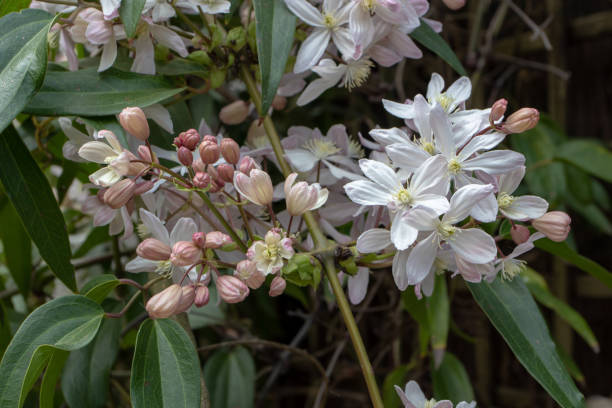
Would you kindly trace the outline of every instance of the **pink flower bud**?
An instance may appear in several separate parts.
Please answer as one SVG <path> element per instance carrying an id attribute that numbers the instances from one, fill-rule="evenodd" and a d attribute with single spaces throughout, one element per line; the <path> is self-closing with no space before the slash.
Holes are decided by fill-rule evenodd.
<path id="1" fill-rule="evenodd" d="M 147 238 L 138 245 L 136 251 L 137 255 L 142 258 L 154 261 L 164 261 L 169 259 L 171 255 L 172 249 L 167 245 L 161 241 L 157 239 L 153 238 Z"/>
<path id="2" fill-rule="evenodd" d="M 517 245 L 521 244 L 525 242 L 529 239 L 530 235 L 530 232 L 528 228 L 522 225 L 516 224 L 511 227 L 510 234 L 513 240 Z"/>
<path id="3" fill-rule="evenodd" d="M 188 167 L 192 165 L 193 161 L 193 154 L 187 147 L 183 146 L 180 146 L 178 150 L 177 155 L 180 163 Z"/>
<path id="4" fill-rule="evenodd" d="M 140 195 L 145 193 L 152 189 L 155 184 L 156 183 L 151 180 L 147 180 L 136 184 L 134 192 L 134 195 Z"/>
<path id="5" fill-rule="evenodd" d="M 508 103 L 507 100 L 502 98 L 494 102 L 491 109 L 489 117 L 489 122 L 493 124 L 500 120 L 504 115 L 506 111 Z"/>
<path id="6" fill-rule="evenodd" d="M 286 282 L 282 277 L 278 276 L 277 276 L 272 280 L 269 291 L 269 296 L 274 297 L 281 295 L 284 291 L 286 287 Z"/>
<path id="7" fill-rule="evenodd" d="M 209 301 L 210 292 L 207 286 L 198 286 L 196 289 L 194 302 L 196 306 L 197 307 L 201 307 L 206 305 Z"/>
<path id="8" fill-rule="evenodd" d="M 521 108 L 521 109 L 509 116 L 503 125 L 503 131 L 508 134 L 521 133 L 531 129 L 535 127 L 539 120 L 539 110 L 532 108 Z"/>
<path id="9" fill-rule="evenodd" d="M 173 144 L 178 148 L 182 147 L 183 145 L 182 139 L 179 137 L 175 137 L 173 140 Z"/>
<path id="10" fill-rule="evenodd" d="M 230 125 L 234 125 L 242 123 L 247 117 L 249 112 L 249 105 L 246 101 L 238 100 L 227 105 L 222 108 L 219 114 L 219 119 L 224 123 Z"/>
<path id="11" fill-rule="evenodd" d="M 328 193 L 328 189 L 321 189 L 318 183 L 309 186 L 306 182 L 300 182 L 293 184 L 297 177 L 297 173 L 291 173 L 287 178 L 284 185 L 285 198 L 287 211 L 293 216 L 298 216 L 308 211 L 316 209 L 320 207 L 327 201 Z"/>
<path id="12" fill-rule="evenodd" d="M 269 175 L 264 171 L 257 169 L 252 169 L 248 176 L 240 172 L 236 172 L 234 178 L 234 186 L 239 193 L 250 201 L 261 206 L 266 206 L 272 202 L 273 198 L 273 186 Z"/>
<path id="13" fill-rule="evenodd" d="M 265 275 L 261 272 L 257 270 L 256 263 L 252 261 L 248 260 L 243 260 L 238 263 L 236 268 L 235 275 L 242 280 L 246 282 L 247 286 L 251 289 L 257 289 L 262 285 L 265 280 Z"/>
<path id="14" fill-rule="evenodd" d="M 180 133 L 179 136 L 182 145 L 191 151 L 194 151 L 200 141 L 200 136 L 196 129 L 190 129 Z"/>
<path id="15" fill-rule="evenodd" d="M 465 6 L 466 0 L 443 0 L 443 2 L 449 9 L 454 10 L 458 10 Z"/>
<path id="16" fill-rule="evenodd" d="M 103 189 L 99 189 L 96 194 L 97 197 L 100 202 L 104 203 L 104 195 L 108 188 L 101 188 Z"/>
<path id="17" fill-rule="evenodd" d="M 226 275 L 220 275 L 216 281 L 216 285 L 219 296 L 227 303 L 238 303 L 244 300 L 249 295 L 249 288 L 244 282 L 234 276 Z"/>
<path id="18" fill-rule="evenodd" d="M 228 183 L 232 183 L 233 181 L 234 170 L 232 166 L 230 164 L 224 163 L 219 165 L 218 165 L 216 170 L 217 170 L 219 177 L 222 181 Z"/>
<path id="19" fill-rule="evenodd" d="M 205 243 L 206 248 L 216 249 L 226 245 L 232 242 L 231 237 L 219 231 L 213 231 L 206 234 L 206 245 Z"/>
<path id="20" fill-rule="evenodd" d="M 196 172 L 203 172 L 206 170 L 206 166 L 200 158 L 198 158 L 193 162 L 192 167 Z"/>
<path id="21" fill-rule="evenodd" d="M 219 145 L 215 142 L 206 141 L 206 140 L 199 144 L 199 151 L 201 160 L 205 164 L 214 164 L 219 159 L 220 155 Z"/>
<path id="22" fill-rule="evenodd" d="M 571 223 L 571 218 L 567 213 L 560 211 L 551 211 L 536 219 L 531 222 L 532 226 L 547 236 L 551 240 L 557 242 L 561 242 L 566 239 L 571 229 L 570 225 Z"/>
<path id="23" fill-rule="evenodd" d="M 145 145 L 140 145 L 137 150 L 140 158 L 141 159 L 146 162 L 152 162 L 153 160 L 151 156 L 151 152 L 149 148 Z"/>
<path id="24" fill-rule="evenodd" d="M 220 144 L 221 149 L 221 153 L 225 160 L 229 163 L 235 165 L 237 164 L 240 158 L 240 154 L 239 145 L 233 139 L 229 138 L 223 138 Z"/>
<path id="25" fill-rule="evenodd" d="M 212 193 L 216 193 L 219 192 L 223 189 L 224 183 L 219 179 L 211 181 L 211 188 L 208 190 Z"/>
<path id="26" fill-rule="evenodd" d="M 208 142 L 212 143 L 217 144 L 218 142 L 216 137 L 212 135 L 205 135 L 202 140 L 202 142 Z"/>
<path id="27" fill-rule="evenodd" d="M 139 107 L 125 107 L 119 115 L 119 120 L 122 127 L 130 134 L 140 140 L 144 141 L 149 138 L 150 132 L 148 123 L 144 113 Z"/>
<path id="28" fill-rule="evenodd" d="M 204 248 L 206 243 L 206 234 L 203 232 L 197 232 L 192 235 L 192 240 L 194 244 L 200 248 Z"/>
<path id="29" fill-rule="evenodd" d="M 181 296 L 180 301 L 177 305 L 175 309 L 174 314 L 185 312 L 189 309 L 194 302 L 196 293 L 195 289 L 193 285 L 189 285 L 181 287 Z"/>
<path id="30" fill-rule="evenodd" d="M 186 266 L 191 265 L 195 263 L 200 259 L 201 255 L 201 249 L 195 244 L 191 241 L 179 241 L 174 244 L 170 258 L 172 263 L 177 266 Z"/>
<path id="31" fill-rule="evenodd" d="M 260 169 L 260 167 L 251 156 L 244 156 L 239 162 L 238 167 L 239 171 L 243 173 L 244 174 L 249 175 L 251 170 L 256 169 Z"/>
<path id="32" fill-rule="evenodd" d="M 151 318 L 166 318 L 175 314 L 175 311 L 181 300 L 182 294 L 182 290 L 180 286 L 175 283 L 167 288 L 150 298 L 145 307 Z"/>
<path id="33" fill-rule="evenodd" d="M 106 190 L 104 194 L 104 203 L 114 209 L 120 208 L 127 204 L 128 201 L 133 197 L 136 186 L 133 180 L 125 178 L 116 183 Z"/>
<path id="34" fill-rule="evenodd" d="M 272 106 L 274 110 L 279 111 L 283 110 L 286 107 L 287 103 L 287 98 L 279 95 L 276 95 L 273 100 L 272 102 Z"/>
<path id="35" fill-rule="evenodd" d="M 197 172 L 193 178 L 192 182 L 195 187 L 202 189 L 209 187 L 211 180 L 210 176 L 206 173 L 202 172 Z"/>

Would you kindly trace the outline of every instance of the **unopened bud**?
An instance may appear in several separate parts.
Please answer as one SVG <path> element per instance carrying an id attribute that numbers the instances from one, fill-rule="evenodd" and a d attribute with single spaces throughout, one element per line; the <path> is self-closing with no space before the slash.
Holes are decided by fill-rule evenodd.
<path id="1" fill-rule="evenodd" d="M 179 241 L 174 244 L 170 258 L 172 263 L 177 266 L 186 266 L 191 265 L 195 263 L 200 259 L 201 255 L 201 250 L 196 244 L 191 241 Z"/>
<path id="2" fill-rule="evenodd" d="M 232 183 L 233 181 L 234 170 L 232 166 L 230 164 L 224 163 L 219 165 L 218 165 L 216 169 L 219 177 L 223 182 L 228 183 Z"/>
<path id="3" fill-rule="evenodd" d="M 216 249 L 226 245 L 232 242 L 231 237 L 219 231 L 213 231 L 206 234 L 206 245 L 205 243 L 206 248 Z"/>
<path id="4" fill-rule="evenodd" d="M 209 191 L 212 193 L 216 193 L 220 192 L 223 188 L 224 187 L 224 183 L 219 179 L 215 180 L 213 180 L 211 181 L 211 185 Z"/>
<path id="5" fill-rule="evenodd" d="M 256 204 L 264 207 L 271 203 L 273 199 L 273 186 L 269 175 L 264 171 L 257 169 L 250 170 L 249 176 L 237 171 L 234 177 L 234 186 L 239 193 L 250 201 Z"/>
<path id="6" fill-rule="evenodd" d="M 182 290 L 180 286 L 175 283 L 167 288 L 150 298 L 145 307 L 151 318 L 167 318 L 175 314 L 175 311 L 181 300 L 182 294 Z"/>
<path id="7" fill-rule="evenodd" d="M 164 261 L 169 259 L 171 255 L 172 249 L 168 245 L 157 239 L 153 238 L 147 238 L 138 245 L 136 251 L 137 255 L 145 259 L 155 261 Z"/>
<path id="8" fill-rule="evenodd" d="M 193 168 L 195 172 L 204 172 L 206 168 L 206 166 L 199 157 L 193 161 L 192 168 Z"/>
<path id="9" fill-rule="evenodd" d="M 516 224 L 511 227 L 510 234 L 513 240 L 517 245 L 521 244 L 525 242 L 529 239 L 530 235 L 530 232 L 528 228 L 522 225 Z"/>
<path id="10" fill-rule="evenodd" d="M 571 223 L 571 218 L 567 213 L 560 211 L 552 211 L 545 214 L 539 218 L 532 221 L 531 223 L 538 231 L 543 233 L 551 240 L 557 242 L 561 242 L 566 239 L 571 229 L 570 225 Z"/>
<path id="11" fill-rule="evenodd" d="M 456 10 L 460 9 L 465 6 L 466 0 L 443 0 L 443 2 L 448 8 L 452 10 Z"/>
<path id="12" fill-rule="evenodd" d="M 219 159 L 220 155 L 220 150 L 218 145 L 215 141 L 214 143 L 206 140 L 199 144 L 199 151 L 201 160 L 205 164 L 213 164 Z"/>
<path id="13" fill-rule="evenodd" d="M 153 160 L 151 156 L 151 152 L 148 146 L 144 145 L 140 145 L 137 150 L 139 156 L 143 161 L 151 163 Z"/>
<path id="14" fill-rule="evenodd" d="M 244 300 L 248 295 L 250 291 L 247 285 L 241 280 L 234 276 L 226 275 L 220 275 L 216 281 L 216 285 L 219 296 L 227 303 L 238 303 Z"/>
<path id="15" fill-rule="evenodd" d="M 204 248 L 206 243 L 206 234 L 203 232 L 197 232 L 192 235 L 192 240 L 194 244 L 200 248 Z"/>
<path id="16" fill-rule="evenodd" d="M 198 188 L 203 189 L 207 188 L 210 186 L 211 180 L 210 176 L 206 173 L 202 172 L 197 172 L 193 178 L 192 181 L 193 185 Z"/>
<path id="17" fill-rule="evenodd" d="M 222 108 L 219 114 L 219 119 L 224 123 L 230 125 L 234 125 L 242 123 L 247 117 L 249 112 L 249 105 L 246 101 L 238 100 L 227 105 Z"/>
<path id="18" fill-rule="evenodd" d="M 193 161 L 193 154 L 191 150 L 184 146 L 180 146 L 178 150 L 177 155 L 180 163 L 188 167 L 192 165 Z"/>
<path id="19" fill-rule="evenodd" d="M 221 149 L 221 153 L 224 159 L 229 163 L 235 165 L 237 164 L 240 158 L 240 151 L 239 146 L 236 141 L 230 138 L 223 138 L 220 144 Z"/>
<path id="20" fill-rule="evenodd" d="M 498 100 L 492 105 L 489 117 L 489 121 L 492 125 L 493 124 L 500 120 L 504 115 L 506 111 L 508 103 L 507 100 L 503 98 Z"/>
<path id="21" fill-rule="evenodd" d="M 179 138 L 182 145 L 191 151 L 194 151 L 200 141 L 200 136 L 196 129 L 190 129 L 180 133 Z"/>
<path id="22" fill-rule="evenodd" d="M 539 111 L 534 108 L 521 108 L 521 109 L 509 116 L 503 124 L 502 128 L 505 133 L 510 134 L 521 133 L 531 129 L 535 127 L 539 120 Z"/>
<path id="23" fill-rule="evenodd" d="M 133 197 L 136 185 L 132 179 L 127 178 L 121 180 L 113 185 L 105 191 L 103 198 L 104 203 L 114 209 L 120 208 L 127 204 L 128 201 Z"/>
<path id="24" fill-rule="evenodd" d="M 136 184 L 136 186 L 134 191 L 134 195 L 140 195 L 145 193 L 152 189 L 155 184 L 155 182 L 151 180 L 147 180 Z"/>
<path id="25" fill-rule="evenodd" d="M 251 170 L 254 169 L 259 169 L 260 167 L 251 156 L 244 156 L 239 162 L 238 167 L 239 171 L 243 173 L 244 174 L 249 175 Z"/>
<path id="26" fill-rule="evenodd" d="M 235 275 L 241 279 L 246 282 L 247 286 L 251 289 L 257 289 L 262 285 L 265 280 L 265 275 L 257 270 L 256 263 L 250 260 L 243 260 L 238 263 L 236 267 Z"/>
<path id="27" fill-rule="evenodd" d="M 211 135 L 206 135 L 202 138 L 202 142 L 207 142 L 211 143 L 218 144 L 217 138 L 215 136 Z"/>
<path id="28" fill-rule="evenodd" d="M 279 95 L 277 95 L 273 98 L 272 105 L 273 109 L 277 111 L 281 111 L 282 110 L 286 107 L 287 103 L 287 98 L 283 96 Z"/>
<path id="29" fill-rule="evenodd" d="M 193 285 L 189 285 L 181 287 L 181 296 L 180 301 L 177 305 L 175 309 L 174 314 L 185 312 L 189 309 L 194 302 L 196 293 L 195 289 Z"/>
<path id="30" fill-rule="evenodd" d="M 125 107 L 119 115 L 119 120 L 122 127 L 130 134 L 140 140 L 144 141 L 148 139 L 150 134 L 149 126 L 144 112 L 139 107 Z"/>
<path id="31" fill-rule="evenodd" d="M 285 290 L 286 286 L 286 280 L 279 276 L 277 276 L 272 280 L 269 291 L 269 296 L 274 297 L 281 295 Z"/>
<path id="32" fill-rule="evenodd" d="M 258 119 L 252 122 L 247 132 L 247 141 L 252 145 L 258 145 L 257 141 L 267 137 L 267 135 L 264 125 L 263 127 L 263 122 Z"/>
<path id="33" fill-rule="evenodd" d="M 196 307 L 201 307 L 206 305 L 209 301 L 210 294 L 209 290 L 207 286 L 198 286 L 196 289 L 195 294 L 194 305 L 195 303 Z"/>

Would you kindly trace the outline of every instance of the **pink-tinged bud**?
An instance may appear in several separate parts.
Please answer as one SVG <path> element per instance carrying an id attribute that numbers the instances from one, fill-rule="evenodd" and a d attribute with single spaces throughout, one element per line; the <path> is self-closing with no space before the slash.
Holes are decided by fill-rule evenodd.
<path id="1" fill-rule="evenodd" d="M 209 290 L 207 286 L 198 286 L 196 289 L 195 294 L 194 305 L 195 303 L 196 307 L 201 307 L 206 305 L 209 301 L 210 294 Z"/>
<path id="2" fill-rule="evenodd" d="M 166 244 L 161 241 L 154 238 L 147 238 L 138 245 L 136 251 L 137 255 L 145 259 L 155 261 L 164 261 L 169 259 L 171 255 L 172 249 Z"/>
<path id="3" fill-rule="evenodd" d="M 147 145 L 140 145 L 137 150 L 140 158 L 141 159 L 146 162 L 151 163 L 153 160 L 151 156 L 151 152 Z M 155 161 L 157 164 L 157 159 Z"/>
<path id="4" fill-rule="evenodd" d="M 193 153 L 187 147 L 183 146 L 180 146 L 178 150 L 177 155 L 180 163 L 188 167 L 192 165 L 193 161 Z"/>
<path id="5" fill-rule="evenodd" d="M 522 225 L 516 224 L 511 227 L 510 234 L 513 240 L 517 245 L 521 244 L 525 242 L 529 239 L 530 235 L 530 232 L 528 228 Z"/>
<path id="6" fill-rule="evenodd" d="M 219 296 L 227 303 L 238 303 L 244 300 L 248 295 L 250 291 L 247 285 L 241 280 L 234 276 L 226 275 L 220 275 L 216 281 L 216 285 Z"/>
<path id="7" fill-rule="evenodd" d="M 170 258 L 172 263 L 177 266 L 186 266 L 191 265 L 197 262 L 201 257 L 201 249 L 196 244 L 191 241 L 179 241 L 174 244 Z"/>
<path id="8" fill-rule="evenodd" d="M 277 276 L 272 280 L 269 291 L 269 296 L 274 297 L 281 295 L 284 291 L 286 287 L 286 282 L 282 277 L 278 276 Z"/>
<path id="9" fill-rule="evenodd" d="M 151 318 L 167 318 L 175 314 L 176 309 L 181 300 L 182 294 L 182 290 L 180 286 L 175 283 L 167 288 L 150 298 L 145 307 Z"/>
<path id="10" fill-rule="evenodd" d="M 194 151 L 200 141 L 200 136 L 196 129 L 190 129 L 180 133 L 179 136 L 182 145 L 191 151 Z"/>
<path id="11" fill-rule="evenodd" d="M 206 166 L 200 158 L 198 158 L 193 162 L 192 167 L 195 172 L 203 172 L 206 170 Z"/>
<path id="12" fill-rule="evenodd" d="M 175 309 L 174 314 L 185 312 L 189 309 L 194 302 L 196 293 L 194 285 L 188 285 L 181 287 L 181 298 Z"/>
<path id="13" fill-rule="evenodd" d="M 466 0 L 443 0 L 443 2 L 449 9 L 454 10 L 458 10 L 465 6 Z"/>
<path id="14" fill-rule="evenodd" d="M 224 159 L 229 163 L 233 165 L 237 164 L 240 158 L 240 153 L 239 146 L 236 141 L 230 138 L 223 138 L 220 144 L 221 149 L 221 153 Z"/>
<path id="15" fill-rule="evenodd" d="M 197 232 L 192 235 L 192 240 L 194 244 L 200 248 L 204 248 L 206 243 L 206 234 L 203 232 Z"/>
<path id="16" fill-rule="evenodd" d="M 215 140 L 215 142 L 207 141 L 206 140 L 199 144 L 199 151 L 201 160 L 205 164 L 213 164 L 219 159 L 220 155 L 220 150 L 218 145 Z"/>
<path id="17" fill-rule="evenodd" d="M 208 188 L 211 182 L 211 180 L 210 176 L 206 173 L 202 172 L 197 172 L 193 178 L 192 181 L 193 185 L 198 188 L 203 189 Z"/>
<path id="18" fill-rule="evenodd" d="M 246 101 L 238 100 L 227 105 L 222 108 L 219 114 L 219 119 L 224 123 L 230 125 L 234 125 L 242 123 L 247 117 L 249 112 L 249 105 Z"/>
<path id="19" fill-rule="evenodd" d="M 297 173 L 291 173 L 287 178 L 284 185 L 285 198 L 287 211 L 293 216 L 298 216 L 308 211 L 316 209 L 320 207 L 327 201 L 328 195 L 328 189 L 321 189 L 318 183 L 309 186 L 306 182 L 299 182 L 294 184 L 295 180 L 297 177 Z"/>
<path id="20" fill-rule="evenodd" d="M 539 111 L 534 108 L 521 108 L 521 109 L 509 116 L 503 124 L 502 128 L 505 133 L 510 134 L 521 133 L 531 129 L 535 127 L 539 120 Z"/>
<path id="21" fill-rule="evenodd" d="M 104 203 L 104 195 L 108 188 L 101 188 L 103 189 L 99 189 L 96 194 L 97 197 L 100 202 Z"/>
<path id="22" fill-rule="evenodd" d="M 183 145 L 182 139 L 179 137 L 175 137 L 173 140 L 173 144 L 178 148 L 182 147 Z"/>
<path id="23" fill-rule="evenodd" d="M 202 140 L 202 142 L 208 142 L 212 143 L 217 144 L 218 142 L 216 137 L 212 135 L 205 135 Z"/>
<path id="24" fill-rule="evenodd" d="M 219 231 L 213 231 L 206 234 L 206 242 L 205 244 L 206 248 L 217 249 L 231 243 L 232 241 L 231 237 Z"/>
<path id="25" fill-rule="evenodd" d="M 217 179 L 218 180 L 212 180 L 211 182 L 211 186 L 209 190 L 212 193 L 216 193 L 220 192 L 223 188 L 224 184 L 221 180 Z"/>
<path id="26" fill-rule="evenodd" d="M 122 127 L 130 134 L 140 140 L 144 141 L 148 139 L 150 134 L 149 126 L 144 112 L 139 107 L 125 107 L 119 115 L 119 120 Z"/>
<path id="27" fill-rule="evenodd" d="M 570 225 L 571 223 L 571 218 L 567 213 L 560 211 L 551 211 L 536 219 L 531 222 L 532 226 L 547 236 L 551 240 L 557 242 L 561 242 L 566 239 L 571 229 Z"/>
<path id="28" fill-rule="evenodd" d="M 105 191 L 103 198 L 104 203 L 114 209 L 117 209 L 122 207 L 133 197 L 136 186 L 134 180 L 125 178 L 121 180 L 113 185 Z"/>
<path id="29" fill-rule="evenodd" d="M 273 198 L 273 186 L 269 175 L 264 171 L 257 169 L 250 170 L 249 176 L 237 171 L 234 176 L 234 186 L 239 193 L 253 203 L 262 206 L 266 206 L 272 202 Z"/>
<path id="30" fill-rule="evenodd" d="M 256 263 L 250 260 L 243 260 L 238 263 L 236 267 L 235 276 L 246 282 L 247 286 L 251 289 L 257 289 L 264 283 L 265 279 L 265 275 L 261 272 L 257 270 Z"/>
<path id="31" fill-rule="evenodd" d="M 260 167 L 252 157 L 248 156 L 244 156 L 239 162 L 238 167 L 239 171 L 243 173 L 244 174 L 249 175 L 251 170 L 256 169 L 260 169 Z"/>
<path id="32" fill-rule="evenodd" d="M 287 103 L 287 98 L 279 95 L 276 95 L 273 100 L 272 102 L 272 106 L 274 110 L 279 111 L 283 110 L 286 107 Z"/>
<path id="33" fill-rule="evenodd" d="M 145 193 L 152 189 L 155 184 L 156 183 L 151 180 L 147 180 L 136 184 L 135 190 L 134 191 L 134 195 L 140 195 Z"/>
<path id="34" fill-rule="evenodd" d="M 232 183 L 233 181 L 234 170 L 232 166 L 230 164 L 224 163 L 219 165 L 218 165 L 216 170 L 217 170 L 219 178 L 224 182 L 227 183 Z"/>
<path id="35" fill-rule="evenodd" d="M 495 123 L 501 119 L 504 115 L 507 109 L 508 104 L 507 100 L 502 98 L 498 100 L 492 105 L 489 117 L 489 121 L 491 124 Z"/>

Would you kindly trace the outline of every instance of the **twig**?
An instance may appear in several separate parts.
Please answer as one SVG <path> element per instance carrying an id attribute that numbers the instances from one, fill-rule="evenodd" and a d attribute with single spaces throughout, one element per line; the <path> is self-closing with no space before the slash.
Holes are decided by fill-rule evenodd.
<path id="1" fill-rule="evenodd" d="M 534 22 L 524 11 L 514 4 L 512 0 L 503 0 L 525 23 L 533 32 L 535 38 L 540 38 L 544 46 L 547 51 L 551 51 L 553 47 L 552 46 L 549 39 L 545 32 L 541 29 L 539 25 Z M 546 21 L 545 24 L 549 24 Z"/>
<path id="2" fill-rule="evenodd" d="M 491 55 L 492 58 L 497 60 L 509 62 L 524 67 L 531 68 L 543 71 L 548 72 L 566 81 L 571 77 L 571 73 L 563 70 L 550 64 L 547 64 L 507 55 L 495 53 Z"/>

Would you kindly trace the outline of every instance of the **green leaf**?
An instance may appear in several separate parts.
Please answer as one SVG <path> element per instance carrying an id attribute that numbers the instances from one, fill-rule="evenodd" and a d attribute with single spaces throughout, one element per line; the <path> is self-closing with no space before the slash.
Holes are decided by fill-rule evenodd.
<path id="1" fill-rule="evenodd" d="M 91 300 L 79 295 L 72 295 L 55 299 L 39 307 L 26 318 L 14 336 L 6 351 L 0 364 L 0 406 L 8 408 L 13 407 L 20 407 L 23 403 L 28 392 L 39 376 L 55 350 L 75 350 L 85 346 L 93 339 L 97 332 L 104 315 L 103 309 L 97 304 Z"/>
<path id="2" fill-rule="evenodd" d="M 573 378 L 580 383 L 584 385 L 585 381 L 584 373 L 582 373 L 577 365 L 570 355 L 555 341 L 556 347 L 557 352 L 561 360 L 568 371 Z"/>
<path id="3" fill-rule="evenodd" d="M 446 346 L 449 328 L 450 314 L 450 308 L 447 290 L 446 279 L 445 275 L 437 275 L 435 278 L 435 284 L 433 293 L 427 300 L 427 315 L 429 323 L 428 325 L 430 330 L 433 353 L 436 367 L 443 361 L 442 360 Z"/>
<path id="4" fill-rule="evenodd" d="M 25 108 L 25 112 L 38 115 L 55 116 L 67 115 L 84 116 L 103 116 L 117 114 L 127 106 L 146 107 L 164 100 L 182 91 L 182 88 L 176 88 L 162 77 L 125 72 L 113 69 L 98 73 L 94 67 L 74 72 L 62 71 L 49 71 L 40 90 Z"/>
<path id="5" fill-rule="evenodd" d="M 286 8 L 283 0 L 254 0 L 256 23 L 257 52 L 262 82 L 262 105 L 260 115 L 265 115 L 269 108 L 275 95 L 282 76 L 284 73 L 290 51 L 293 43 L 296 17 Z"/>
<path id="6" fill-rule="evenodd" d="M 112 290 L 120 284 L 120 282 L 115 275 L 109 274 L 104 274 L 95 277 L 86 283 L 83 287 L 80 292 L 85 296 L 91 299 L 97 303 L 101 303 Z"/>
<path id="7" fill-rule="evenodd" d="M 73 266 L 70 262 L 71 253 L 64 219 L 47 180 L 12 126 L 4 131 L 0 137 L 0 180 L 4 186 L 6 193 L 15 207 L 28 234 L 37 247 L 41 256 L 46 262 L 55 275 L 71 290 L 76 290 L 76 285 Z"/>
<path id="8" fill-rule="evenodd" d="M 419 325 L 419 338 L 420 352 L 423 357 L 427 354 L 430 336 L 430 327 L 427 306 L 427 301 L 424 299 L 417 299 L 414 291 L 408 290 L 403 292 L 402 293 L 403 307 Z"/>
<path id="9" fill-rule="evenodd" d="M 442 361 L 438 369 L 433 368 L 432 375 L 434 394 L 436 400 L 448 399 L 457 404 L 462 401 L 470 402 L 474 400 L 474 394 L 468 374 L 464 366 L 460 360 L 450 352 L 446 352 Z"/>
<path id="10" fill-rule="evenodd" d="M 551 241 L 548 239 L 541 239 L 534 242 L 536 247 L 557 256 L 593 276 L 610 288 L 612 288 L 612 273 L 597 263 L 577 253 L 564 242 L 559 243 Z"/>
<path id="11" fill-rule="evenodd" d="M 130 391 L 132 403 L 135 408 L 146 407 L 199 407 L 201 394 L 199 361 L 197 353 L 193 344 L 184 330 L 177 322 L 167 319 L 146 320 L 141 326 L 138 333 L 132 366 Z"/>
<path id="12" fill-rule="evenodd" d="M 118 353 L 121 328 L 121 319 L 104 319 L 94 340 L 84 348 L 70 352 L 62 377 L 62 391 L 69 407 L 90 408 L 105 408 L 108 391 L 110 372 Z"/>
<path id="13" fill-rule="evenodd" d="M 232 408 L 236 407 L 245 408 L 253 407 L 254 403 L 255 373 L 255 365 L 251 355 L 244 347 L 237 347 L 231 350 L 220 350 L 214 353 L 206 362 L 204 369 L 204 377 L 209 393 L 211 406 L 217 408 Z"/>
<path id="14" fill-rule="evenodd" d="M 612 182 L 612 153 L 598 142 L 591 140 L 571 140 L 561 145 L 557 151 L 557 158 L 568 162 L 591 174 L 608 182 Z"/>
<path id="15" fill-rule="evenodd" d="M 65 350 L 58 350 L 53 350 L 53 353 L 49 359 L 48 365 L 45 371 L 41 385 L 39 396 L 39 408 L 54 408 L 54 398 L 56 385 L 69 354 L 69 352 Z"/>
<path id="16" fill-rule="evenodd" d="M 455 71 L 461 75 L 466 76 L 467 72 L 455 54 L 443 38 L 437 33 L 421 18 L 421 25 L 418 27 L 409 34 L 413 39 L 439 56 L 452 67 Z"/>
<path id="17" fill-rule="evenodd" d="M 17 212 L 12 204 L 8 200 L 0 210 L 0 225 L 3 225 L 0 229 L 0 236 L 3 246 L 3 251 L 7 267 L 21 294 L 26 298 L 29 291 L 32 274 L 31 240 L 27 234 Z"/>
<path id="18" fill-rule="evenodd" d="M 402 405 L 401 401 L 394 387 L 396 385 L 403 389 L 405 385 L 407 376 L 410 369 L 410 365 L 400 365 L 385 377 L 382 388 L 383 404 L 385 408 L 400 408 Z"/>
<path id="19" fill-rule="evenodd" d="M 188 311 L 188 317 L 190 326 L 195 330 L 212 325 L 222 324 L 225 320 L 225 308 L 227 304 L 224 302 L 220 302 L 218 296 L 216 289 L 217 288 L 210 284 L 209 291 L 209 303 L 205 306 L 199 308 L 194 306 Z"/>
<path id="20" fill-rule="evenodd" d="M 12 12 L 16 12 L 29 7 L 31 0 L 0 0 L 0 17 L 1 17 Z"/>
<path id="21" fill-rule="evenodd" d="M 527 288 L 521 279 L 515 279 L 510 282 L 505 281 L 498 277 L 493 283 L 482 282 L 477 284 L 471 283 L 467 284 L 475 299 L 495 327 L 502 336 L 517 358 L 526 369 L 544 388 L 549 394 L 561 407 L 566 408 L 584 407 L 584 398 L 578 390 L 566 370 L 555 349 L 555 345 L 551 338 L 545 321 Z"/>
<path id="22" fill-rule="evenodd" d="M 47 59 L 47 34 L 53 21 L 53 16 L 41 10 L 27 9 L 19 13 L 12 13 L 1 18 L 0 25 L 0 131 L 4 130 L 15 117 L 19 114 L 35 92 L 40 88 L 45 74 Z"/>
<path id="23" fill-rule="evenodd" d="M 145 0 L 131 0 L 122 2 L 119 11 L 120 17 L 125 29 L 126 34 L 128 38 L 133 38 L 136 32 L 137 26 L 140 20 L 141 15 L 145 4 Z"/>

